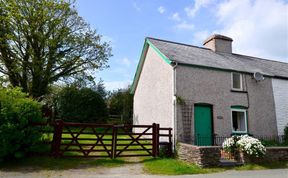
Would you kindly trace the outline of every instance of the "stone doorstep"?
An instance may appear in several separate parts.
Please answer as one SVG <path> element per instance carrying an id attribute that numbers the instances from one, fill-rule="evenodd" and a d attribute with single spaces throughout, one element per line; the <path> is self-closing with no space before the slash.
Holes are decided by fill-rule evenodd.
<path id="1" fill-rule="evenodd" d="M 220 162 L 219 166 L 224 167 L 232 167 L 241 166 L 244 164 L 240 163 L 239 163 L 234 160 L 227 160 L 221 159 Z"/>

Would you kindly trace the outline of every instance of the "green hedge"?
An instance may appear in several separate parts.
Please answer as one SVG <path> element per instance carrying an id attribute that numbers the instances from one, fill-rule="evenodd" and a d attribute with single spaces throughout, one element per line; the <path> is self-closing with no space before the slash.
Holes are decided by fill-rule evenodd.
<path id="1" fill-rule="evenodd" d="M 13 157 L 15 158 L 24 156 L 31 148 L 38 144 L 41 139 L 41 134 L 39 131 L 40 128 L 38 127 L 31 126 L 30 122 L 38 122 L 42 121 L 41 114 L 41 105 L 36 101 L 30 98 L 18 88 L 10 89 L 0 88 L 0 160 Z"/>
<path id="2" fill-rule="evenodd" d="M 67 87 L 63 88 L 56 99 L 56 104 L 57 118 L 62 120 L 70 122 L 80 122 L 84 123 L 88 122 L 99 123 L 105 123 L 108 117 L 107 107 L 105 102 L 101 95 L 91 89 L 87 88 L 77 89 L 79 88 L 73 87 Z"/>

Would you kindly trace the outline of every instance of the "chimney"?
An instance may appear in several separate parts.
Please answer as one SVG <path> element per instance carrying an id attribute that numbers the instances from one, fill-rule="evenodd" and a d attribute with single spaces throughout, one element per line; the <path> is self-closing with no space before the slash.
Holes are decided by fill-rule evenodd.
<path id="1" fill-rule="evenodd" d="M 232 53 L 232 43 L 233 39 L 229 37 L 224 36 L 219 34 L 214 34 L 204 41 L 203 45 L 208 48 L 214 51 L 214 52 L 231 53 Z"/>

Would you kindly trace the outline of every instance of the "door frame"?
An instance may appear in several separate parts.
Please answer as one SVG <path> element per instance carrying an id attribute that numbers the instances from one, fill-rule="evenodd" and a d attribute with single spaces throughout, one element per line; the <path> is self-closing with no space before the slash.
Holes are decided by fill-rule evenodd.
<path id="1" fill-rule="evenodd" d="M 196 136 L 196 131 L 195 116 L 195 107 L 198 106 L 206 106 L 210 107 L 211 115 L 211 131 L 212 145 L 210 146 L 214 145 L 214 134 L 215 136 L 214 131 L 214 121 L 213 117 L 214 119 L 213 110 L 213 105 L 208 103 L 194 103 L 193 111 L 194 110 L 193 114 L 194 116 L 193 115 L 194 121 L 193 120 L 194 126 L 194 140 Z"/>

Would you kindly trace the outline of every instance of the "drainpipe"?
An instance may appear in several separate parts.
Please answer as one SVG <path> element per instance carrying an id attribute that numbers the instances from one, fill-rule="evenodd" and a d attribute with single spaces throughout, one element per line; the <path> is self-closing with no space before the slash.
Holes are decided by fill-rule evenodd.
<path id="1" fill-rule="evenodd" d="M 172 148 L 174 152 L 176 150 L 177 136 L 177 105 L 176 98 L 177 94 L 176 79 L 176 69 L 178 65 L 179 64 L 175 61 L 172 61 L 171 65 L 173 68 L 173 73 L 172 86 L 173 84 L 172 88 L 173 92 L 172 101 L 173 101 L 172 108 L 173 106 L 172 110 L 172 114 L 173 134 L 172 146 L 173 144 Z"/>

